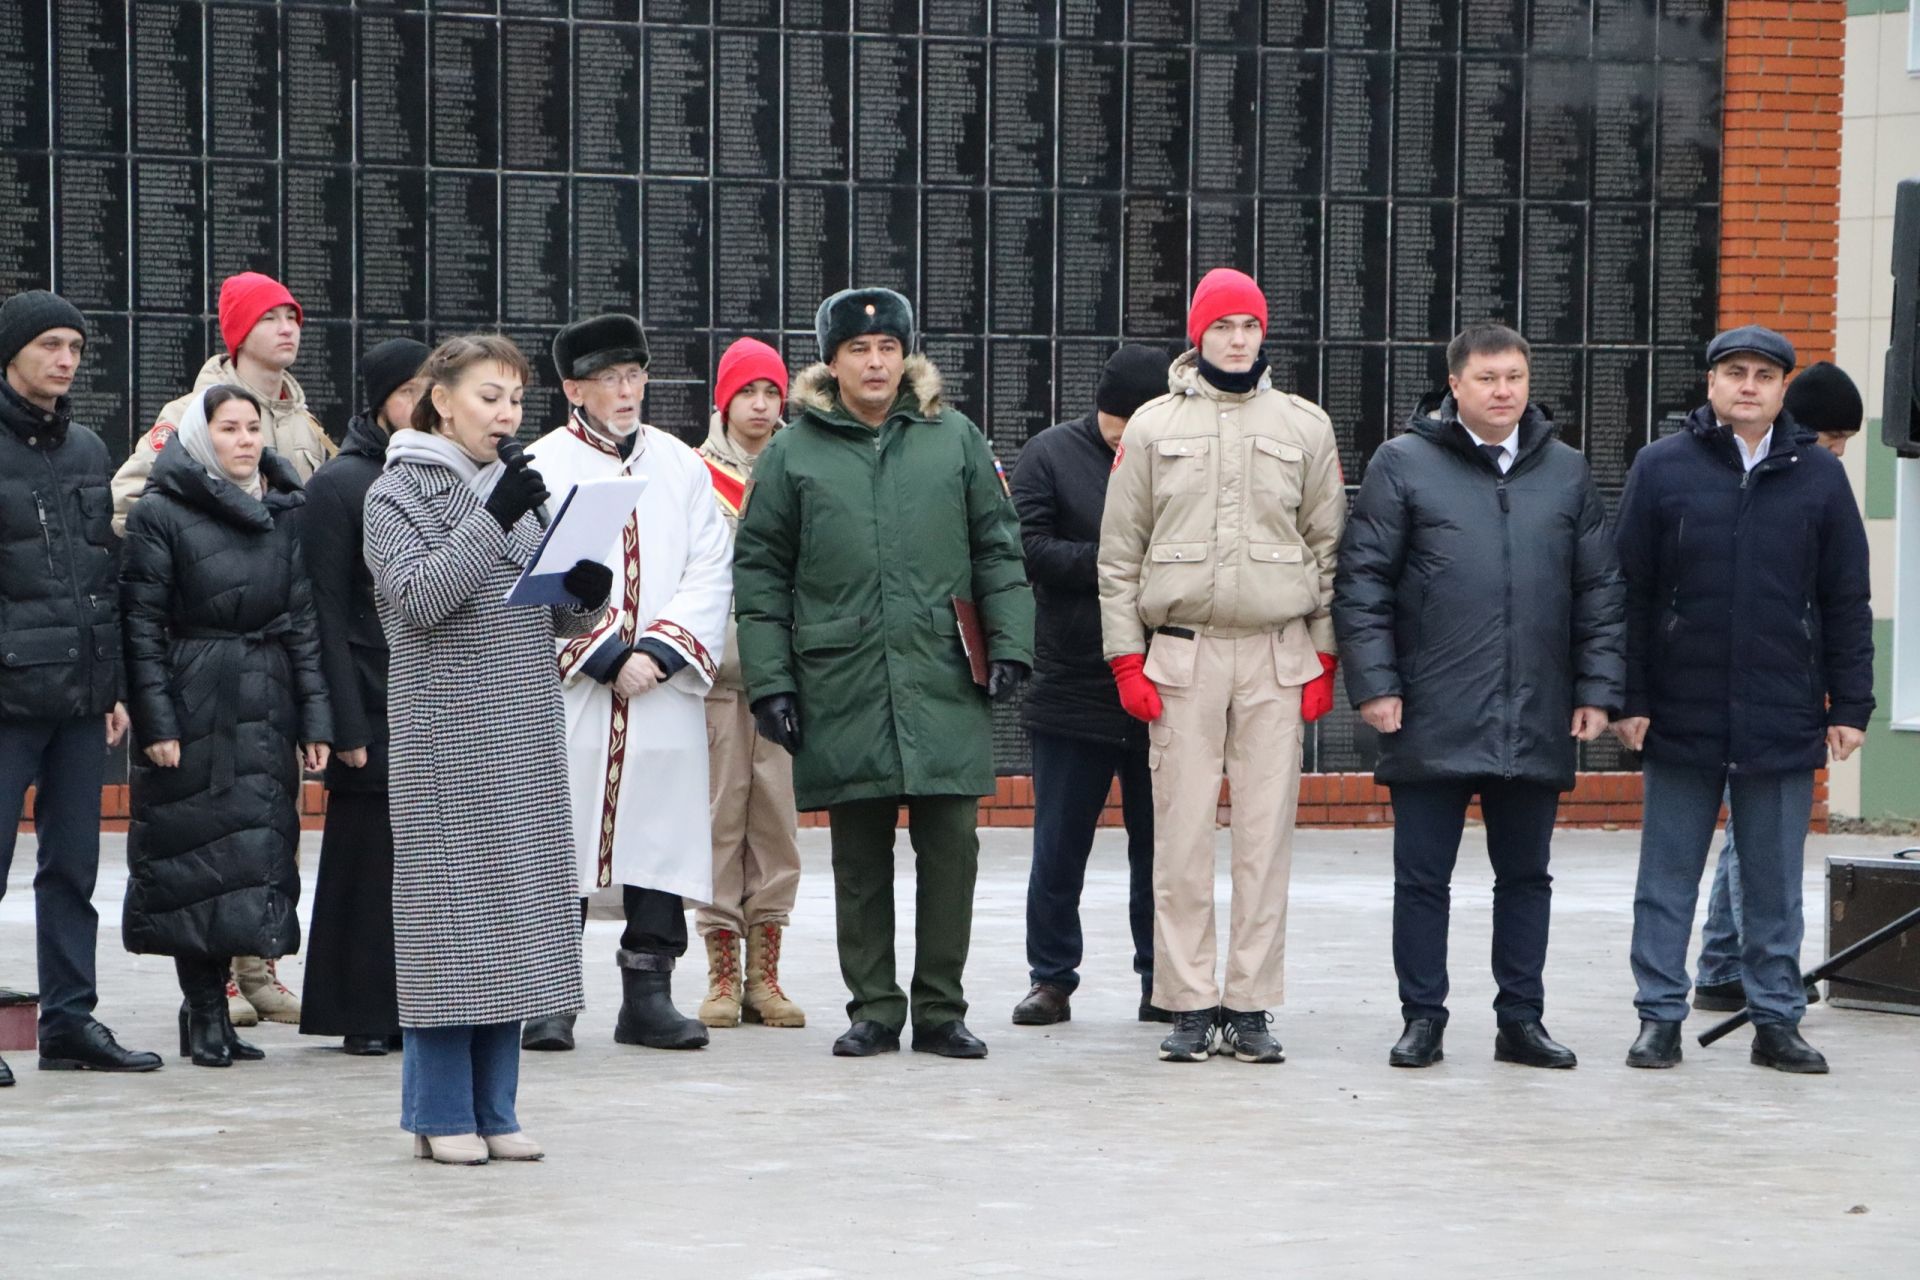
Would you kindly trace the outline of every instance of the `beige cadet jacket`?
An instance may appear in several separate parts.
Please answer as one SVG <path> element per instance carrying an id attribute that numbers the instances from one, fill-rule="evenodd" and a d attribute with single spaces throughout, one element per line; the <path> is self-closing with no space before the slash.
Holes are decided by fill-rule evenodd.
<path id="1" fill-rule="evenodd" d="M 160 447 L 169 439 L 192 397 L 222 383 L 245 387 L 228 356 L 215 356 L 202 367 L 191 391 L 163 407 L 152 429 L 142 435 L 112 480 L 114 532 L 123 536 L 128 511 L 142 493 Z M 290 462 L 303 484 L 319 466 L 338 451 L 320 423 L 309 412 L 303 390 L 290 374 L 284 378 L 281 398 L 270 401 L 259 392 L 254 393 L 266 404 L 263 419 L 265 445 Z"/>
<path id="2" fill-rule="evenodd" d="M 732 441 L 726 430 L 721 415 L 716 411 L 710 418 L 708 438 L 699 451 L 710 467 L 717 465 L 723 473 L 736 479 L 743 485 L 749 483 L 759 455 L 748 454 Z M 730 605 L 725 638 L 725 651 L 717 675 L 707 696 L 716 699 L 745 692 L 737 641 L 737 617 Z M 730 542 L 737 534 L 741 510 L 731 503 L 717 481 L 715 487 L 716 499 L 728 526 Z M 776 425 L 776 432 L 784 427 L 783 421 Z"/>
<path id="3" fill-rule="evenodd" d="M 1320 673 L 1312 652 L 1335 652 L 1330 610 L 1337 551 L 1346 515 L 1346 499 L 1334 432 L 1326 412 L 1308 400 L 1272 389 L 1265 379 L 1256 391 L 1236 395 L 1217 390 L 1200 377 L 1195 350 L 1177 358 L 1170 371 L 1171 394 L 1143 405 L 1125 428 L 1107 489 L 1098 559 L 1104 655 L 1143 654 L 1151 631 L 1167 625 L 1236 634 L 1257 631 L 1292 632 L 1290 666 L 1299 665 L 1306 678 Z"/>

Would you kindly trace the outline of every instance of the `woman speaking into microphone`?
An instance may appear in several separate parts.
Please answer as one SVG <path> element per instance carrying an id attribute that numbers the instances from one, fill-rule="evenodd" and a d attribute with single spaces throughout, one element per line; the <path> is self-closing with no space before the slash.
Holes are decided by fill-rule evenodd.
<path id="1" fill-rule="evenodd" d="M 540 1159 L 541 1147 L 521 1132 L 516 1111 L 521 1022 L 575 1012 L 583 1005 L 577 886 L 565 757 L 563 700 L 554 654 L 554 638 L 586 634 L 601 616 L 613 580 L 609 568 L 583 559 L 563 579 L 575 605 L 511 608 L 502 599 L 534 555 L 543 530 L 537 512 L 549 496 L 540 477 L 516 450 L 503 462 L 500 447 L 518 431 L 530 366 L 515 344 L 498 334 L 452 338 L 433 351 L 420 371 L 427 384 L 409 427 L 392 434 L 382 475 L 367 492 L 364 546 L 389 647 L 390 797 L 395 846 L 393 899 L 398 1006 L 404 1041 L 402 1127 L 415 1135 L 414 1154 L 448 1164 Z"/>

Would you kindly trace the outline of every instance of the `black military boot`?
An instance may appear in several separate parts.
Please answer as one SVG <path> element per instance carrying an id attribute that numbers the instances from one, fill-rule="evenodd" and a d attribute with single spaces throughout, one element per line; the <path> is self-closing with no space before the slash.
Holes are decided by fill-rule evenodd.
<path id="1" fill-rule="evenodd" d="M 1216 1007 L 1199 1010 L 1173 1012 L 1173 1030 L 1162 1042 L 1159 1048 L 1159 1057 L 1162 1061 L 1181 1062 L 1205 1061 L 1215 1049 L 1220 1010 Z"/>
<path id="2" fill-rule="evenodd" d="M 1631 1067 L 1660 1069 L 1675 1067 L 1681 1062 L 1681 1024 L 1677 1022 L 1665 1022 L 1643 1019 L 1640 1024 L 1640 1032 L 1626 1055 L 1626 1064 Z"/>
<path id="3" fill-rule="evenodd" d="M 575 1048 L 574 1033 L 576 1014 L 566 1014 L 524 1023 L 521 1046 L 523 1050 L 540 1051 L 571 1051 Z"/>
<path id="4" fill-rule="evenodd" d="M 622 979 L 623 995 L 614 1036 L 617 1043 L 672 1050 L 699 1049 L 710 1043 L 708 1029 L 696 1019 L 683 1016 L 671 1001 L 670 981 L 674 957 L 620 949 L 616 957 Z"/>
<path id="5" fill-rule="evenodd" d="M 1800 1074 L 1828 1074 L 1829 1068 L 1825 1058 L 1802 1038 L 1795 1026 L 1786 1024 L 1764 1024 L 1756 1026 L 1750 1054 L 1750 1063 L 1785 1072 Z"/>
<path id="6" fill-rule="evenodd" d="M 1417 1018 L 1406 1021 L 1402 1035 L 1389 1052 L 1389 1066 L 1405 1068 L 1424 1068 L 1444 1060 L 1443 1041 L 1445 1022 L 1437 1018 Z"/>

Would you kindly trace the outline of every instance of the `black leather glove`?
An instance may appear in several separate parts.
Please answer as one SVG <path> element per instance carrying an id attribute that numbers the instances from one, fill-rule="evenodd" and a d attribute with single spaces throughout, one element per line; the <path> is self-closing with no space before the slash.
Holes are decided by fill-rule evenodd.
<path id="1" fill-rule="evenodd" d="M 548 500 L 550 495 L 540 475 L 521 454 L 507 464 L 503 473 L 485 502 L 485 508 L 506 531 L 510 532 L 521 518 Z"/>
<path id="2" fill-rule="evenodd" d="M 1010 701 L 1029 677 L 1029 669 L 1025 664 L 1010 660 L 995 660 L 990 662 L 988 693 L 991 700 L 997 703 Z"/>
<path id="3" fill-rule="evenodd" d="M 792 754 L 796 753 L 802 741 L 796 700 L 792 694 L 768 695 L 752 704 L 751 708 L 757 730 L 761 736 Z"/>
<path id="4" fill-rule="evenodd" d="M 563 575 L 562 587 L 586 609 L 597 610 L 606 605 L 613 580 L 613 573 L 606 565 L 582 558 Z"/>

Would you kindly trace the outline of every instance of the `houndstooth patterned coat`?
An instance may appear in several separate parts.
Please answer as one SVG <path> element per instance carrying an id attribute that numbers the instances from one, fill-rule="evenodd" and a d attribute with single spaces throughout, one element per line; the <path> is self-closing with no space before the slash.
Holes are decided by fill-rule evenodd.
<path id="1" fill-rule="evenodd" d="M 393 901 L 400 1023 L 408 1027 L 479 1025 L 531 1020 L 577 1011 L 583 1003 L 578 885 L 569 803 L 563 705 L 553 639 L 587 632 L 600 613 L 505 606 L 502 598 L 536 549 L 540 526 L 528 516 L 507 536 L 460 478 L 444 468 L 397 462 L 370 487 L 365 510 L 365 548 L 390 649 L 391 814 L 395 840 Z"/>

